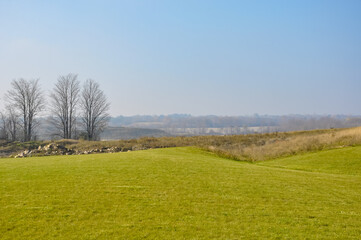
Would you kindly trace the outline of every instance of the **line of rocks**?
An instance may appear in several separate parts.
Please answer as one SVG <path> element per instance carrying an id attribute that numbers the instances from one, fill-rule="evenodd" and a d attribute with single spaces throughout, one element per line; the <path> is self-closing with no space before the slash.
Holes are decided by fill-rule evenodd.
<path id="1" fill-rule="evenodd" d="M 118 147 L 108 147 L 99 148 L 88 150 L 80 151 L 82 150 L 72 149 L 66 148 L 65 146 L 54 143 L 50 143 L 50 144 L 44 146 L 40 146 L 36 149 L 30 150 L 26 150 L 14 156 L 9 157 L 20 158 L 35 156 L 40 156 L 61 155 L 80 155 L 84 154 L 103 153 L 113 153 L 122 151 L 141 150 L 139 147 L 134 147 L 130 150 L 131 149 L 122 149 Z"/>

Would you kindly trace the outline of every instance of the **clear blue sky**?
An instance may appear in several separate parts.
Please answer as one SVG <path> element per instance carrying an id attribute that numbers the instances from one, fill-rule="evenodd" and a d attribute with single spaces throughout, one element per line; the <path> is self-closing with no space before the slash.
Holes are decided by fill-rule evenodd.
<path id="1" fill-rule="evenodd" d="M 295 1 L 210 1 L 158 0 L 138 1 L 134 0 L 120 1 L 30 1 L 0 0 L 0 96 L 8 89 L 13 78 L 40 78 L 42 87 L 48 94 L 59 75 L 78 72 L 80 81 L 91 77 L 99 82 L 111 103 L 111 115 L 189 113 L 195 115 L 215 114 L 220 115 L 276 114 L 361 114 L 361 0 Z"/>

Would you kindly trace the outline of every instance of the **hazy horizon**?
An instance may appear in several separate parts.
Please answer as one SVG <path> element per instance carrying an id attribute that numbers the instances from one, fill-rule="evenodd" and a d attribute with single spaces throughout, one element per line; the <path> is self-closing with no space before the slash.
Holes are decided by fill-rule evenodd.
<path id="1" fill-rule="evenodd" d="M 214 115 L 222 116 L 267 115 L 310 114 L 326 115 L 330 114 L 361 115 L 361 13 L 361 1 L 349 1 L 170 1 L 0 1 L 0 86 L 1 106 L 5 92 L 10 89 L 11 80 L 21 78 L 30 79 L 39 78 L 43 91 L 47 96 L 60 74 L 77 73 L 81 81 L 91 78 L 98 82 L 111 104 L 110 114 L 114 116 L 153 115 L 166 115 L 176 113 L 190 114 L 195 116 Z"/>

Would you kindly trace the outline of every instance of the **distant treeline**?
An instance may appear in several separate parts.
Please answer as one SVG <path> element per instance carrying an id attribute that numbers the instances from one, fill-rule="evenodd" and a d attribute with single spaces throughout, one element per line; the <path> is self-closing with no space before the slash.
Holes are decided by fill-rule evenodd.
<path id="1" fill-rule="evenodd" d="M 175 114 L 171 115 L 167 115 L 151 116 L 147 115 L 141 116 L 120 116 L 111 118 L 110 121 L 111 126 L 138 127 L 163 129 L 180 128 L 220 128 L 241 127 L 245 128 L 254 127 L 270 127 L 277 131 L 287 131 L 304 130 L 353 127 L 361 126 L 361 116 L 339 115 L 288 115 L 284 116 L 262 115 L 257 114 L 250 116 L 216 116 L 212 115 L 208 116 L 193 116 L 185 114 Z"/>

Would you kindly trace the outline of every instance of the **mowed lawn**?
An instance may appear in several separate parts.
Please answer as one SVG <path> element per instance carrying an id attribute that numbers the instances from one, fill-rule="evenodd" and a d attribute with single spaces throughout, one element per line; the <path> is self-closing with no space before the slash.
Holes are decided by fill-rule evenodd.
<path id="1" fill-rule="evenodd" d="M 354 147 L 305 155 L 253 164 L 224 159 L 195 148 L 176 148 L 149 150 L 124 153 L 72 156 L 62 156 L 16 159 L 0 159 L 0 239 L 197 239 L 361 239 L 361 147 Z"/>

